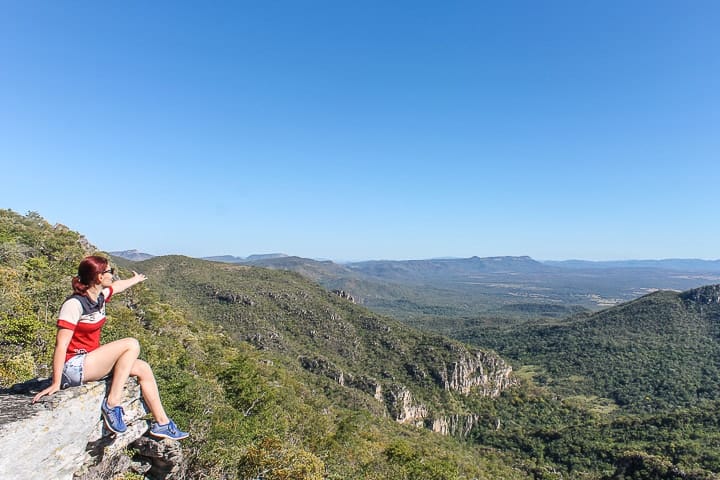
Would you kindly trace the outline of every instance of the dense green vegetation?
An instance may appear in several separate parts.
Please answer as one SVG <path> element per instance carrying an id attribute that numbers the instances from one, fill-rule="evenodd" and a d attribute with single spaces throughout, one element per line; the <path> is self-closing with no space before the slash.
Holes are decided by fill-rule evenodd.
<path id="1" fill-rule="evenodd" d="M 520 370 L 546 393 L 528 396 L 528 401 L 508 401 L 503 409 L 499 407 L 508 395 L 488 407 L 485 433 L 481 427 L 475 431 L 478 442 L 544 459 L 576 475 L 596 469 L 607 475 L 619 467 L 648 469 L 645 460 L 656 466 L 650 476 L 628 478 L 711 478 L 720 471 L 720 344 L 720 306 L 717 302 L 719 286 L 679 293 L 663 291 L 654 293 L 620 306 L 590 315 L 585 313 L 562 320 L 547 318 L 509 326 L 494 324 L 479 318 L 474 326 L 469 320 L 456 334 L 461 339 L 488 348 L 492 348 L 513 361 Z M 547 392 L 559 396 L 563 402 L 548 401 Z M 496 431 L 492 429 L 494 422 L 509 426 Z M 671 473 L 673 467 L 688 477 Z"/>
<path id="2" fill-rule="evenodd" d="M 433 368 L 473 349 L 449 339 L 417 331 L 336 296 L 296 274 L 166 256 L 136 263 L 115 259 L 124 278 L 132 268 L 148 274 L 151 279 L 110 301 L 104 341 L 131 335 L 141 340 L 144 358 L 154 366 L 168 411 L 193 435 L 183 443 L 191 464 L 190 478 L 256 478 L 262 470 L 265 479 L 539 479 L 646 480 L 667 479 L 708 480 L 720 474 L 720 406 L 717 341 L 720 318 L 717 305 L 692 293 L 660 292 L 600 313 L 568 312 L 541 303 L 497 304 L 483 317 L 441 311 L 428 312 L 437 328 L 483 348 L 492 348 L 515 364 L 521 384 L 494 398 L 448 394 L 433 381 Z M 95 251 L 80 235 L 61 226 L 51 226 L 37 215 L 0 210 L 0 388 L 49 372 L 57 309 L 69 290 L 69 280 L 82 256 Z M 406 385 L 417 400 L 444 414 L 476 415 L 477 423 L 466 438 L 444 436 L 393 421 L 383 403 L 361 389 L 338 383 L 339 371 L 348 379 Z"/>
<path id="3" fill-rule="evenodd" d="M 261 349 L 278 352 L 291 359 L 294 366 L 298 359 L 310 370 L 338 380 L 342 376 L 346 385 L 353 385 L 367 394 L 355 397 L 368 409 L 383 413 L 385 408 L 372 398 L 375 386 L 380 386 L 385 395 L 400 387 L 407 388 L 413 395 L 414 403 L 422 403 L 438 414 L 467 412 L 466 399 L 461 395 L 455 395 L 444 390 L 438 380 L 459 358 L 475 353 L 461 343 L 433 334 L 417 331 L 389 318 L 383 318 L 330 292 L 292 272 L 210 262 L 184 257 L 157 257 L 134 265 L 150 276 L 149 284 L 166 301 L 193 311 L 220 324 L 237 339 L 249 342 Z"/>
<path id="4" fill-rule="evenodd" d="M 154 367 L 166 406 L 178 423 L 193 433 L 183 444 L 190 460 L 190 478 L 256 478 L 262 471 L 264 479 L 388 479 L 488 479 L 497 478 L 522 479 L 531 478 L 523 463 L 495 450 L 479 447 L 413 427 L 400 425 L 377 412 L 377 403 L 359 390 L 343 387 L 332 379 L 304 371 L 294 356 L 258 348 L 234 338 L 234 334 L 187 305 L 192 302 L 168 303 L 150 282 L 136 286 L 109 303 L 109 321 L 104 331 L 104 341 L 130 336 L 140 339 L 144 357 Z M 54 337 L 56 311 L 69 289 L 70 280 L 83 256 L 96 250 L 78 235 L 61 226 L 52 226 L 35 214 L 24 216 L 0 209 L 0 356 L 0 388 L 38 375 L 48 376 Z M 303 295 L 306 288 L 314 295 L 326 295 L 294 274 L 287 279 L 289 291 L 279 284 L 271 290 L 278 295 Z M 259 285 L 250 291 L 262 292 L 262 270 L 257 271 Z M 294 321 L 289 314 L 281 321 Z"/>

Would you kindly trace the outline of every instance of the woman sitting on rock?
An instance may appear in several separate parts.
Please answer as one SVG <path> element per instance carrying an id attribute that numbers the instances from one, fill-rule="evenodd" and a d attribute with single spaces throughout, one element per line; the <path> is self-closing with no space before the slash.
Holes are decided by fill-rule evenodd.
<path id="1" fill-rule="evenodd" d="M 133 272 L 133 278 L 113 281 L 114 269 L 109 267 L 107 258 L 99 256 L 88 256 L 79 264 L 77 276 L 72 279 L 73 294 L 65 300 L 61 308 L 57 323 L 58 328 L 53 363 L 53 376 L 51 385 L 34 396 L 33 403 L 46 395 L 50 395 L 61 389 L 99 380 L 112 373 L 111 387 L 101 406 L 102 417 L 108 429 L 116 433 L 122 433 L 128 429 L 123 418 L 124 411 L 120 404 L 124 386 L 129 376 L 137 376 L 143 398 L 155 420 L 150 429 L 150 434 L 158 438 L 185 439 L 189 434 L 179 430 L 175 424 L 166 414 L 161 402 L 155 377 L 148 363 L 138 359 L 140 349 L 139 342 L 133 338 L 127 338 L 100 345 L 101 329 L 106 320 L 105 305 L 113 296 L 145 280 L 147 276 Z"/>

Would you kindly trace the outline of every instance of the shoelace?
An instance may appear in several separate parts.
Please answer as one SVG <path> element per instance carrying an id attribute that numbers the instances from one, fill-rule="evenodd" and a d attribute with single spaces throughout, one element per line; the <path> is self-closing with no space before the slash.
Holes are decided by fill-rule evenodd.
<path id="1" fill-rule="evenodd" d="M 108 407 L 106 403 L 104 406 L 103 406 L 107 413 L 121 416 L 124 415 L 124 410 L 122 406 L 110 407 Z"/>

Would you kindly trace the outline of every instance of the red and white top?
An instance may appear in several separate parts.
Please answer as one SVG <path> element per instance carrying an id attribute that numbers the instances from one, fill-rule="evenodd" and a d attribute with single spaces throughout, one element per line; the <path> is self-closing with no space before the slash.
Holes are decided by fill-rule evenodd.
<path id="1" fill-rule="evenodd" d="M 92 302 L 87 296 L 73 295 L 67 298 L 61 307 L 57 322 L 57 327 L 73 330 L 73 334 L 67 349 L 66 362 L 74 356 L 92 351 L 100 346 L 100 340 L 101 330 L 106 320 L 105 305 L 111 299 L 113 292 L 112 287 L 107 287 L 99 294 L 96 302 Z"/>

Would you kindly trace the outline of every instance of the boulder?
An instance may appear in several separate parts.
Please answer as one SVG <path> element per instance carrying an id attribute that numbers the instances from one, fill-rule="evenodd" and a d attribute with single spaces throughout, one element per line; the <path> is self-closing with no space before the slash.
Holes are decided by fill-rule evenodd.
<path id="1" fill-rule="evenodd" d="M 94 382 L 60 391 L 49 397 L 44 397 L 36 404 L 31 403 L 34 394 L 49 385 L 49 380 L 33 380 L 0 391 L 0 451 L 5 452 L 0 458 L 0 478 L 7 480 L 45 479 L 74 480 L 108 479 L 128 471 L 137 473 L 154 472 L 153 479 L 170 479 L 184 468 L 181 451 L 177 442 L 160 441 L 144 436 L 149 428 L 147 408 L 142 400 L 139 386 L 132 377 L 125 386 L 122 404 L 128 429 L 122 434 L 115 434 L 106 429 L 100 413 L 100 407 L 109 385 L 109 381 Z M 157 452 L 171 452 L 165 459 Z M 166 443 L 176 444 L 167 448 Z M 138 451 L 132 456 L 133 449 Z"/>

